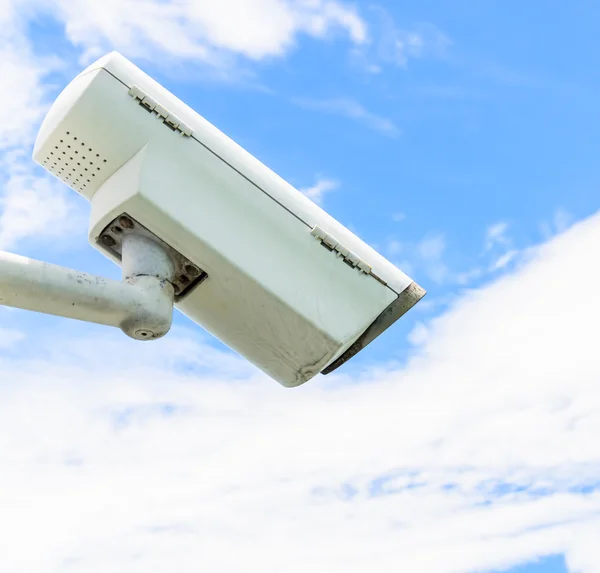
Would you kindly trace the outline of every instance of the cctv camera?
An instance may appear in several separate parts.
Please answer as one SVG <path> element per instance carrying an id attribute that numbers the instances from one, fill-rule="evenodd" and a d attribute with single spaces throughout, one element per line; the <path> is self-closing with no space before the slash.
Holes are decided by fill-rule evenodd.
<path id="1" fill-rule="evenodd" d="M 130 237 L 141 237 L 161 247 L 173 263 L 169 276 L 175 307 L 281 384 L 293 388 L 319 374 L 334 371 L 384 331 L 423 297 L 425 291 L 367 244 L 119 53 L 111 53 L 89 66 L 68 85 L 53 104 L 42 125 L 34 149 L 34 160 L 91 203 L 90 244 L 116 263 L 122 266 Z"/>

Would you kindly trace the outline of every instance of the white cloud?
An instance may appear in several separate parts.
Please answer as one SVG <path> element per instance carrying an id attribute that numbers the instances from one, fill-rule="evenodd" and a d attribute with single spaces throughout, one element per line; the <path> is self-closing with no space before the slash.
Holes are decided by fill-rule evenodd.
<path id="1" fill-rule="evenodd" d="M 412 266 L 424 274 L 432 281 L 438 284 L 453 284 L 464 288 L 475 281 L 487 279 L 491 273 L 507 269 L 508 265 L 525 252 L 517 249 L 507 248 L 512 244 L 512 240 L 508 233 L 509 225 L 505 222 L 499 222 L 487 227 L 485 235 L 484 253 L 489 257 L 494 256 L 493 260 L 484 263 L 480 262 L 470 268 L 458 272 L 448 264 L 446 255 L 447 247 L 445 234 L 438 232 L 430 232 L 418 242 L 400 242 L 395 239 L 388 240 L 387 251 L 389 256 L 394 257 L 401 253 L 409 257 Z M 500 250 L 500 246 L 504 248 L 504 253 Z M 500 255 L 495 252 L 500 251 Z"/>
<path id="2" fill-rule="evenodd" d="M 392 219 L 397 222 L 401 222 L 405 220 L 406 220 L 406 214 L 402 212 L 397 212 L 392 215 Z"/>
<path id="3" fill-rule="evenodd" d="M 456 283 L 463 286 L 470 284 L 473 281 L 481 278 L 483 274 L 483 270 L 480 268 L 471 268 L 473 269 L 456 274 Z"/>
<path id="4" fill-rule="evenodd" d="M 65 34 L 73 44 L 82 48 L 86 59 L 94 58 L 109 49 L 116 49 L 131 57 L 157 60 L 168 56 L 223 66 L 228 55 L 239 55 L 253 60 L 283 55 L 293 47 L 299 35 L 307 35 L 318 38 L 329 36 L 337 30 L 349 37 L 352 43 L 359 44 L 367 39 L 366 25 L 351 5 L 333 0 L 223 0 L 216 2 L 212 0 L 178 1 L 165 2 L 158 0 L 106 0 L 100 4 L 83 0 L 59 0 L 49 5 L 38 4 L 39 9 L 52 10 L 65 24 Z"/>
<path id="5" fill-rule="evenodd" d="M 57 181 L 36 174 L 30 160 L 17 154 L 8 154 L 4 161 L 0 161 L 0 169 L 4 177 L 0 177 L 0 249 L 5 250 L 13 248 L 20 242 L 26 239 L 33 239 L 37 242 L 51 240 L 56 241 L 66 236 L 77 234 L 74 229 L 85 229 L 87 223 L 82 210 L 71 195 L 73 192 Z"/>
<path id="6" fill-rule="evenodd" d="M 446 243 L 443 234 L 439 233 L 434 234 L 426 237 L 419 243 L 418 248 L 419 252 L 424 259 L 428 260 L 435 259 L 439 259 L 442 255 L 446 247 Z"/>
<path id="7" fill-rule="evenodd" d="M 566 230 L 574 221 L 574 216 L 563 208 L 557 208 L 554 213 L 550 221 L 543 221 L 540 226 L 542 234 L 545 240 L 549 240 L 553 236 Z"/>
<path id="8" fill-rule="evenodd" d="M 504 269 L 509 263 L 513 261 L 518 254 L 518 251 L 513 249 L 508 251 L 495 260 L 493 264 L 491 265 L 490 270 L 492 272 Z"/>
<path id="9" fill-rule="evenodd" d="M 0 94 L 0 192 L 0 249 L 12 248 L 21 240 L 34 237 L 38 240 L 63 236 L 74 224 L 79 223 L 74 202 L 69 199 L 65 187 L 38 173 L 30 157 L 30 151 L 37 128 L 47 107 L 48 88 L 44 81 L 49 73 L 57 71 L 62 66 L 58 60 L 47 56 L 40 57 L 35 54 L 25 34 L 26 20 L 20 5 L 10 2 L 3 5 L 0 15 L 0 73 L 3 83 L 3 88 Z"/>
<path id="10" fill-rule="evenodd" d="M 398 267 L 402 269 L 405 273 L 411 274 L 417 271 L 424 274 L 431 280 L 439 284 L 444 282 L 451 277 L 449 270 L 444 260 L 444 253 L 446 249 L 446 242 L 445 237 L 442 233 L 436 232 L 432 232 L 427 234 L 424 238 L 417 242 L 405 241 L 400 241 L 394 238 L 388 240 L 386 247 L 386 251 L 389 257 L 395 260 Z M 403 262 L 398 262 L 399 254 L 407 258 Z"/>
<path id="11" fill-rule="evenodd" d="M 344 98 L 336 99 L 325 99 L 323 100 L 298 98 L 293 100 L 299 106 L 349 118 L 362 123 L 369 128 L 391 136 L 397 136 L 400 132 L 396 125 L 389 119 L 370 112 L 359 103 L 353 100 Z"/>
<path id="12" fill-rule="evenodd" d="M 561 233 L 568 229 L 570 225 L 574 222 L 574 217 L 567 211 L 563 208 L 559 208 L 555 211 L 554 218 L 554 222 L 555 228 L 558 233 Z"/>
<path id="13" fill-rule="evenodd" d="M 295 573 L 306 570 L 353 573 L 407 569 L 430 573 L 452 573 L 503 568 L 546 554 L 566 552 L 568 564 L 584 573 L 597 573 L 600 563 L 594 543 L 600 523 L 600 494 L 576 491 L 599 482 L 600 366 L 595 325 L 600 314 L 599 270 L 588 261 L 600 253 L 600 215 L 575 226 L 532 253 L 527 263 L 486 287 L 464 295 L 416 337 L 419 353 L 403 368 L 354 375 L 349 385 L 342 376 L 321 379 L 289 392 L 198 341 L 179 335 L 146 345 L 115 336 L 100 339 L 83 336 L 81 328 L 62 323 L 63 332 L 50 338 L 38 329 L 19 345 L 20 353 L 0 351 L 0 460 L 0 535 L 9 540 L 0 555 L 0 570 L 68 571 L 72 567 L 93 572 L 112 570 L 152 573 L 189 569 L 191 562 L 216 571 L 260 570 L 266 572 Z M 200 368 L 194 360 L 207 356 Z"/>
<path id="14" fill-rule="evenodd" d="M 25 338 L 25 336 L 20 330 L 0 327 L 0 349 L 5 349 L 14 347 L 16 344 Z"/>
<path id="15" fill-rule="evenodd" d="M 441 58 L 445 57 L 452 43 L 449 37 L 433 24 L 429 23 L 423 23 L 411 26 L 398 26 L 393 17 L 381 6 L 373 7 L 377 17 L 371 25 L 370 42 L 356 47 L 353 52 L 356 61 L 367 71 L 373 73 L 380 73 L 385 65 L 391 65 L 403 68 L 408 66 L 409 61 L 427 58 Z"/>
<path id="16" fill-rule="evenodd" d="M 331 179 L 322 178 L 317 180 L 317 182 L 311 187 L 299 189 L 300 191 L 317 204 L 321 204 L 323 199 L 323 195 L 339 188 L 339 182 Z"/>
<path id="17" fill-rule="evenodd" d="M 511 243 L 507 233 L 509 227 L 508 223 L 501 221 L 491 225 L 486 229 L 485 246 L 486 251 L 490 251 L 497 246 L 505 246 Z"/>
<path id="18" fill-rule="evenodd" d="M 409 343 L 415 346 L 421 346 L 425 344 L 428 339 L 429 332 L 425 324 L 418 322 L 414 327 L 408 335 L 408 339 Z"/>
<path id="19" fill-rule="evenodd" d="M 47 75 L 56 69 L 60 64 L 52 57 L 37 57 L 33 52 L 24 32 L 26 22 L 14 3 L 5 1 L 0 7 L 0 73 L 3 88 L 0 92 L 0 150 L 16 147 L 22 148 L 30 145 L 35 134 L 34 129 L 41 119 L 45 110 L 44 100 L 47 90 L 43 82 Z"/>

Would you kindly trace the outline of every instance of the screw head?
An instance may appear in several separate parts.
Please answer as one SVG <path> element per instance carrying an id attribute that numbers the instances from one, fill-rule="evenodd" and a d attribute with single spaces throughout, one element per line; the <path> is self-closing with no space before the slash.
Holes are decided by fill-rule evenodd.
<path id="1" fill-rule="evenodd" d="M 119 223 L 123 228 L 128 229 L 133 229 L 134 225 L 133 221 L 129 218 L 125 216 L 123 216 L 119 218 Z"/>
<path id="2" fill-rule="evenodd" d="M 101 237 L 101 241 L 105 246 L 110 247 L 115 246 L 116 242 L 114 238 L 108 235 L 102 235 Z"/>
<path id="3" fill-rule="evenodd" d="M 141 340 L 150 340 L 154 338 L 154 334 L 151 330 L 143 329 L 138 329 L 140 330 L 136 330 L 134 334 L 136 339 Z"/>
<path id="4" fill-rule="evenodd" d="M 185 272 L 189 275 L 193 277 L 197 277 L 198 276 L 200 271 L 194 266 L 189 264 L 184 267 Z"/>

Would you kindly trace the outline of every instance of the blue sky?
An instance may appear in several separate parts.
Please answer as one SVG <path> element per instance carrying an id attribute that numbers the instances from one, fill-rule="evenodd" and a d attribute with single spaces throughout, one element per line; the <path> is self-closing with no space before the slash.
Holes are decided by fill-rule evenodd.
<path id="1" fill-rule="evenodd" d="M 305 388 L 286 393 L 179 314 L 167 339 L 142 346 L 104 328 L 2 309 L 0 319 L 0 464 L 8 470 L 0 478 L 0 527 L 16 540 L 0 571 L 138 571 L 189 570 L 190 561 L 200 558 L 215 571 L 234 571 L 248 563 L 258 571 L 388 571 L 411 567 L 426 572 L 509 571 L 535 573 L 600 571 L 593 541 L 600 525 L 599 393 L 594 321 L 600 310 L 594 261 L 599 252 L 598 173 L 593 153 L 598 147 L 596 7 L 591 3 L 364 2 L 257 0 L 202 1 L 110 0 L 92 5 L 74 0 L 4 0 L 0 24 L 0 71 L 5 89 L 0 100 L 0 248 L 115 278 L 120 271 L 86 244 L 88 203 L 31 163 L 31 145 L 46 109 L 67 82 L 93 59 L 116 48 L 390 259 L 427 289 L 428 297 L 382 337 L 333 376 L 316 378 Z M 39 562 L 22 547 L 37 545 Z"/>

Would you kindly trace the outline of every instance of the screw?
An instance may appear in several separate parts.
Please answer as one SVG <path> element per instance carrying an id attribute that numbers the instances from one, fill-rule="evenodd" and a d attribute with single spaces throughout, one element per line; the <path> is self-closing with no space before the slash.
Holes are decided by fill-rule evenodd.
<path id="1" fill-rule="evenodd" d="M 199 274 L 199 270 L 194 266 L 189 264 L 184 267 L 185 272 L 191 276 L 196 278 Z"/>
<path id="2" fill-rule="evenodd" d="M 138 329 L 140 330 L 135 331 L 134 336 L 139 340 L 146 340 L 154 338 L 154 333 L 150 330 L 142 329 Z"/>
<path id="3" fill-rule="evenodd" d="M 132 229 L 134 228 L 134 224 L 132 220 L 125 216 L 123 216 L 119 218 L 119 222 L 122 227 L 126 229 Z"/>
<path id="4" fill-rule="evenodd" d="M 105 246 L 110 247 L 114 246 L 116 243 L 115 239 L 108 235 L 102 235 L 101 237 L 101 241 Z"/>

